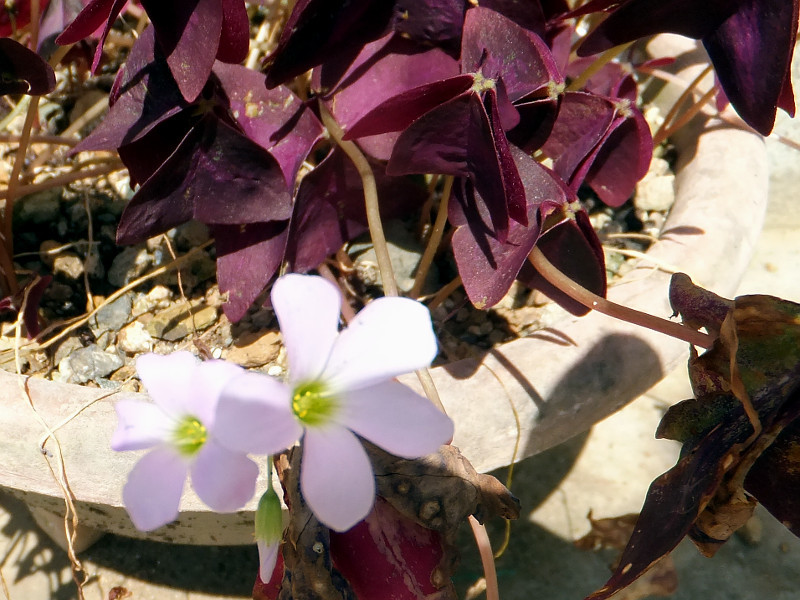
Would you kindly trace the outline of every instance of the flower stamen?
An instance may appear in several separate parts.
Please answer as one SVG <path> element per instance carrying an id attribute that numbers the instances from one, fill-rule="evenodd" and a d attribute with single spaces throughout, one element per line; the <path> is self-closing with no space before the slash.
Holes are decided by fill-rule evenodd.
<path id="1" fill-rule="evenodd" d="M 297 418 L 304 424 L 308 426 L 314 426 L 322 424 L 330 420 L 338 405 L 336 398 L 328 391 L 323 383 L 317 381 L 300 384 L 295 387 L 292 397 L 292 409 Z"/>
<path id="2" fill-rule="evenodd" d="M 192 456 L 196 454 L 205 443 L 208 437 L 208 429 L 196 417 L 190 416 L 186 416 L 178 425 L 174 431 L 174 439 L 177 450 L 184 456 Z"/>

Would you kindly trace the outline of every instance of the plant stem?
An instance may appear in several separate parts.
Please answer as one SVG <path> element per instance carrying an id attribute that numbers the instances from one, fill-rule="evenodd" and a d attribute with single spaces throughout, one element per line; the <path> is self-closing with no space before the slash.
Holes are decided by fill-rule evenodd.
<path id="1" fill-rule="evenodd" d="M 447 209 L 454 179 L 455 178 L 451 175 L 445 177 L 443 189 L 435 222 L 433 227 L 430 233 L 427 245 L 418 265 L 414 283 L 409 294 L 413 298 L 419 297 L 434 257 L 442 238 L 447 218 Z"/>
<path id="2" fill-rule="evenodd" d="M 713 68 L 710 64 L 704 69 L 703 69 L 685 89 L 674 103 L 664 118 L 664 121 L 653 136 L 654 140 L 654 145 L 657 145 L 655 139 L 665 140 L 664 132 L 669 126 L 674 119 L 681 107 L 694 92 L 699 84 L 706 76 L 712 72 Z"/>
<path id="3" fill-rule="evenodd" d="M 22 196 L 57 187 L 83 179 L 92 178 L 106 175 L 126 168 L 119 160 L 115 159 L 113 162 L 90 169 L 82 170 L 61 174 L 41 182 L 34 184 L 21 185 L 16 188 L 16 192 L 18 196 Z M 0 192 L 0 199 L 8 197 L 8 192 Z"/>
<path id="4" fill-rule="evenodd" d="M 539 248 L 535 247 L 529 255 L 529 260 L 539 273 L 551 284 L 570 297 L 588 308 L 629 323 L 650 329 L 687 342 L 693 345 L 707 349 L 711 347 L 715 339 L 711 336 L 678 323 L 635 310 L 615 303 L 595 294 L 579 285 L 556 268 L 544 255 Z"/>
<path id="5" fill-rule="evenodd" d="M 484 571 L 484 577 L 486 581 L 486 594 L 487 600 L 499 600 L 499 590 L 496 570 L 490 541 L 484 525 L 480 524 L 474 516 L 470 515 L 468 519 L 473 532 L 480 555 L 481 560 Z"/>
<path id="6" fill-rule="evenodd" d="M 658 135 L 653 137 L 653 143 L 655 147 L 674 134 L 684 126 L 702 110 L 706 102 L 712 98 L 717 93 L 714 87 L 705 92 L 701 98 L 677 119 L 677 121 L 670 126 L 659 131 Z"/>
<path id="7" fill-rule="evenodd" d="M 364 192 L 367 220 L 374 249 L 386 296 L 398 296 L 398 291 L 382 225 L 378 201 L 377 190 L 374 174 L 366 158 L 353 141 L 343 141 L 343 131 L 326 107 L 321 101 L 318 105 L 323 123 L 336 143 L 347 155 L 355 166 L 362 181 Z"/>

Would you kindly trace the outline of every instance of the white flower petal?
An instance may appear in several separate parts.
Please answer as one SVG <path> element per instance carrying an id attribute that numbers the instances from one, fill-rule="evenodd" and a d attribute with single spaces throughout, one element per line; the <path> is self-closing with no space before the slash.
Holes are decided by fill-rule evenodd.
<path id="1" fill-rule="evenodd" d="M 213 430 L 216 406 L 223 388 L 232 378 L 244 373 L 244 369 L 232 363 L 219 360 L 212 360 L 197 364 L 193 371 L 192 379 L 188 388 L 184 393 L 185 398 L 184 409 L 190 414 L 198 418 L 208 429 Z"/>
<path id="2" fill-rule="evenodd" d="M 291 410 L 289 387 L 274 378 L 262 374 L 246 372 L 228 382 L 222 391 L 217 408 L 214 427 L 214 436 L 227 448 L 241 452 L 259 454 L 273 454 L 291 446 L 302 434 L 302 428 Z"/>
<path id="3" fill-rule="evenodd" d="M 316 379 L 324 369 L 334 342 L 338 334 L 338 326 L 341 303 L 341 296 L 337 287 L 321 277 L 293 274 L 288 274 L 276 280 L 271 293 L 271 300 L 278 319 L 282 335 L 283 343 L 287 351 L 291 380 L 295 382 Z"/>
<path id="4" fill-rule="evenodd" d="M 129 473 L 127 481 L 123 489 L 123 500 L 132 521 L 137 528 L 143 531 L 150 531 L 177 519 L 181 495 L 189 466 L 180 456 L 167 447 L 161 447 L 153 450 L 144 456 Z"/>
<path id="5" fill-rule="evenodd" d="M 173 426 L 173 421 L 154 403 L 132 400 L 120 400 L 115 403 L 115 407 L 118 417 L 118 426 L 111 438 L 111 448 L 117 451 L 137 450 L 151 447 L 166 440 Z"/>
<path id="6" fill-rule="evenodd" d="M 410 299 L 393 297 L 376 299 L 362 309 L 346 329 L 342 331 L 335 342 L 322 379 L 332 386 L 342 390 L 364 387 L 428 366 L 437 354 L 437 343 L 428 309 L 419 302 Z"/>
<path id="7" fill-rule="evenodd" d="M 452 420 L 437 409 L 429 400 L 396 381 L 390 381 L 369 387 L 345 392 L 343 406 L 336 420 L 358 434 L 391 453 L 404 458 L 417 458 L 437 451 L 439 447 L 452 439 L 454 428 Z"/>
<path id="8" fill-rule="evenodd" d="M 141 355 L 136 361 L 136 370 L 150 397 L 168 414 L 178 419 L 186 414 L 184 406 L 189 395 L 188 391 L 194 377 L 195 369 L 199 362 L 197 358 L 189 352 L 182 351 L 172 353 L 168 355 L 148 354 Z"/>
<path id="9" fill-rule="evenodd" d="M 226 449 L 211 438 L 204 445 L 198 454 L 191 468 L 191 479 L 193 487 L 202 501 L 215 511 L 222 512 L 232 512 L 242 507 L 253 497 L 258 473 L 258 466 L 244 454 Z"/>
<path id="10" fill-rule="evenodd" d="M 367 516 L 375 500 L 375 483 L 372 468 L 363 446 L 353 433 L 343 427 L 331 426 L 329 427 L 308 429 L 303 439 L 303 454 L 301 464 L 301 492 L 310 509 L 323 524 L 336 531 L 346 531 Z"/>
<path id="11" fill-rule="evenodd" d="M 261 540 L 257 540 L 257 546 L 259 554 L 259 576 L 264 583 L 268 583 L 271 579 L 276 566 L 277 558 L 280 547 L 280 542 L 269 544 Z"/>

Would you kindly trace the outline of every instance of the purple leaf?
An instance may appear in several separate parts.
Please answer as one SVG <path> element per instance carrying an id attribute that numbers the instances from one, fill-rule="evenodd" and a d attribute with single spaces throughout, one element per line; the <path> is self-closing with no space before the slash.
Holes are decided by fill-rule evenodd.
<path id="1" fill-rule="evenodd" d="M 93 73 L 97 73 L 105 40 L 111 27 L 128 0 L 91 0 L 86 6 L 56 39 L 56 44 L 67 45 L 73 44 L 91 35 L 105 23 L 95 54 L 91 68 Z"/>
<path id="2" fill-rule="evenodd" d="M 741 2 L 737 12 L 724 21 L 713 31 L 703 37 L 703 42 L 724 92 L 741 117 L 763 135 L 769 135 L 773 126 L 778 105 L 791 116 L 795 115 L 790 69 L 798 22 L 798 1 L 786 0 L 771 2 L 769 8 L 754 0 Z"/>
<path id="3" fill-rule="evenodd" d="M 287 237 L 288 221 L 274 221 L 265 223 L 252 223 L 245 225 L 215 225 L 211 227 L 211 232 L 215 239 L 217 252 L 217 278 L 220 290 L 228 295 L 228 300 L 222 307 L 230 322 L 236 322 L 242 318 L 252 303 L 275 274 L 280 266 L 284 251 Z"/>
<path id="4" fill-rule="evenodd" d="M 602 246 L 584 210 L 580 209 L 541 235 L 537 246 L 545 256 L 556 268 L 583 287 L 605 298 L 607 289 L 605 265 Z M 520 281 L 532 288 L 538 289 L 569 312 L 577 316 L 582 316 L 590 310 L 550 284 L 534 269 L 530 263 L 526 263 L 521 270 L 519 276 Z"/>
<path id="5" fill-rule="evenodd" d="M 327 0 L 298 0 L 284 27 L 276 49 L 266 61 L 267 87 L 274 87 L 316 66 L 329 59 L 343 54 L 355 56 L 363 45 L 382 36 L 388 26 L 393 13 L 393 2 L 374 2 L 367 0 L 349 0 L 345 2 L 331 2 Z"/>
<path id="6" fill-rule="evenodd" d="M 630 118 L 619 119 L 619 123 L 608 135 L 596 155 L 586 176 L 585 181 L 598 195 L 603 202 L 612 207 L 622 206 L 631 196 L 637 182 L 645 176 L 648 171 L 652 156 L 653 145 L 649 126 L 639 111 L 633 108 Z"/>
<path id="7" fill-rule="evenodd" d="M 55 75 L 51 66 L 37 54 L 13 39 L 4 37 L 0 39 L 0 95 L 13 94 L 43 95 L 53 90 L 55 86 Z"/>
<path id="8" fill-rule="evenodd" d="M 480 7 L 469 9 L 465 18 L 461 58 L 463 72 L 481 72 L 486 78 L 495 79 L 502 77 L 508 96 L 512 102 L 552 84 L 564 83 L 550 50 L 540 37 L 518 26 L 495 11 Z"/>
<path id="9" fill-rule="evenodd" d="M 292 188 L 298 171 L 310 150 L 322 137 L 323 127 L 317 118 L 300 99 L 283 85 L 268 91 L 264 85 L 264 75 L 239 65 L 229 65 L 217 62 L 213 70 L 221 85 L 229 105 L 228 110 L 248 138 L 270 152 L 278 160 L 288 188 Z"/>
<path id="10" fill-rule="evenodd" d="M 334 149 L 314 170 L 303 178 L 297 193 L 285 259 L 293 271 L 304 272 L 317 267 L 326 257 L 336 252 L 347 242 L 367 230 L 367 223 L 362 182 L 351 161 L 338 149 Z M 408 214 L 419 207 L 426 199 L 427 193 L 424 187 L 406 178 L 388 177 L 378 165 L 373 165 L 381 208 L 382 218 L 386 220 Z"/>
<path id="11" fill-rule="evenodd" d="M 171 72 L 184 98 L 190 102 L 197 98 L 208 80 L 218 50 L 223 20 L 223 9 L 220 0 L 194 0 L 190 2 L 165 2 L 161 0 L 142 0 L 142 4 L 151 20 L 156 33 L 157 42 L 165 56 Z"/>
<path id="12" fill-rule="evenodd" d="M 28 339 L 32 339 L 38 335 L 40 331 L 38 313 L 40 302 L 45 290 L 51 281 L 53 277 L 33 275 L 35 276 L 29 281 L 14 295 L 0 298 L 0 312 L 7 311 L 11 311 L 18 314 L 20 309 L 23 309 L 22 318 Z"/>
<path id="13" fill-rule="evenodd" d="M 742 118 L 762 134 L 767 135 L 771 131 L 778 106 L 793 114 L 791 83 L 789 72 L 798 23 L 798 0 L 777 0 L 773 2 L 759 2 L 755 0 L 711 0 L 701 3 L 691 0 L 664 2 L 660 0 L 628 0 L 611 13 L 586 39 L 579 49 L 579 54 L 584 56 L 601 52 L 613 46 L 658 33 L 671 32 L 702 40 L 707 50 L 723 89 Z M 578 10 L 589 12 L 594 9 L 604 9 L 609 2 L 591 2 Z"/>
<path id="14" fill-rule="evenodd" d="M 206 117 L 191 130 L 168 160 L 139 189 L 123 213 L 117 235 L 117 243 L 133 243 L 164 231 L 191 218 L 195 218 L 207 224 L 238 224 L 288 219 L 291 213 L 291 199 L 278 163 L 269 153 L 234 129 L 210 116 Z"/>
<path id="15" fill-rule="evenodd" d="M 326 104 L 339 124 L 349 133 L 352 126 L 387 100 L 424 85 L 454 77 L 459 74 L 458 62 L 438 48 L 420 49 L 417 44 L 394 34 L 389 35 L 367 45 L 355 60 L 340 82 L 330 82 L 337 90 Z M 372 114 L 379 129 L 386 129 L 386 116 L 399 114 L 396 109 L 412 113 L 397 129 L 403 129 L 413 120 L 431 108 L 430 99 L 422 103 L 421 108 L 409 110 L 412 97 L 394 102 L 385 112 L 378 111 Z M 358 143 L 369 155 L 382 160 L 388 160 L 398 133 L 381 134 L 374 136 L 358 136 Z M 327 64 L 315 70 L 315 80 L 319 86 L 328 79 L 326 74 Z"/>
<path id="16" fill-rule="evenodd" d="M 464 16 L 468 3 L 463 0 L 396 0 L 393 13 L 392 27 L 394 31 L 417 42 L 430 43 L 444 47 L 451 46 L 457 47 L 462 31 Z"/>
<path id="17" fill-rule="evenodd" d="M 118 75 L 110 99 L 111 107 L 107 116 L 72 152 L 76 153 L 89 150 L 110 150 L 124 146 L 140 139 L 162 122 L 190 106 L 183 98 L 171 74 L 160 50 L 155 47 L 154 28 L 146 28 L 134 45 L 126 63 Z"/>
<path id="18" fill-rule="evenodd" d="M 518 149 L 511 150 L 524 187 L 527 212 L 527 226 L 511 221 L 505 242 L 494 236 L 489 227 L 490 219 L 485 203 L 472 185 L 463 180 L 450 204 L 449 219 L 457 227 L 452 238 L 453 253 L 468 297 L 475 306 L 482 309 L 493 306 L 505 295 L 527 259 L 528 255 L 539 238 L 540 224 L 548 211 L 555 207 L 566 203 L 569 192 L 549 171 Z"/>
<path id="19" fill-rule="evenodd" d="M 237 64 L 245 60 L 249 51 L 250 37 L 250 23 L 245 4 L 242 0 L 221 0 L 223 15 L 223 19 L 216 59 L 224 63 Z"/>

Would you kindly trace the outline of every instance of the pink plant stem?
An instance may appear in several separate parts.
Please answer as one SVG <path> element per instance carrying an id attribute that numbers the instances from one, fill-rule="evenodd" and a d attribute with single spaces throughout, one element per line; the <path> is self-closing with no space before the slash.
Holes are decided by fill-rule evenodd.
<path id="1" fill-rule="evenodd" d="M 484 525 L 478 522 L 474 516 L 470 515 L 468 519 L 473 532 L 480 555 L 486 582 L 486 594 L 487 600 L 499 600 L 499 589 L 493 554 L 490 541 Z"/>
<path id="2" fill-rule="evenodd" d="M 687 342 L 693 345 L 707 349 L 711 347 L 715 338 L 709 335 L 690 328 L 679 323 L 644 313 L 615 303 L 595 294 L 581 286 L 558 270 L 544 255 L 539 248 L 534 247 L 529 256 L 529 260 L 539 273 L 551 284 L 566 294 L 571 298 L 588 308 L 629 323 L 644 327 Z"/>

